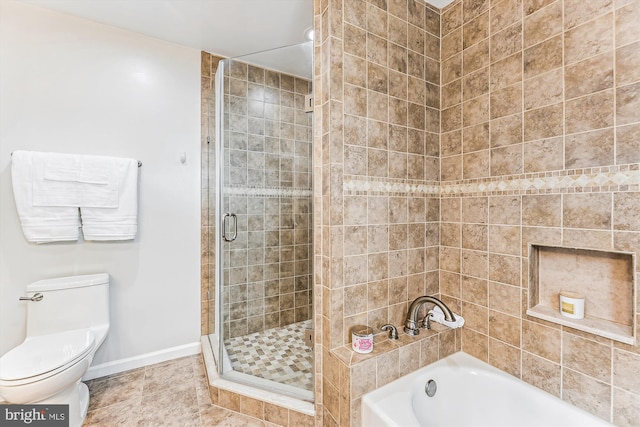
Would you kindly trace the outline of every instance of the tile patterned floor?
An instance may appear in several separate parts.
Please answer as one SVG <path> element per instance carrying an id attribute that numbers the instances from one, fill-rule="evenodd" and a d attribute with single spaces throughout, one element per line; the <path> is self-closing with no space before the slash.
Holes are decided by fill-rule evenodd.
<path id="1" fill-rule="evenodd" d="M 87 382 L 90 392 L 90 402 L 89 411 L 83 427 L 145 426 L 180 427 L 197 426 L 244 427 L 266 427 L 275 425 L 239 413 L 233 412 L 212 404 L 210 397 L 206 375 L 201 356 L 197 355 L 178 359 L 97 379 Z"/>
<path id="2" fill-rule="evenodd" d="M 234 370 L 251 375 L 313 391 L 313 351 L 304 342 L 305 329 L 311 327 L 311 319 L 289 325 L 226 340 L 225 345 Z"/>

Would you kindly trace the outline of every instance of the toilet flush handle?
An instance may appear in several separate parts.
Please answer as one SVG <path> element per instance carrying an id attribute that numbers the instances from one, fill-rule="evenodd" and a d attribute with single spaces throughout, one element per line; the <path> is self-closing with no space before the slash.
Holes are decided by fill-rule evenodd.
<path id="1" fill-rule="evenodd" d="M 43 294 L 41 293 L 36 293 L 31 297 L 20 297 L 19 300 L 22 301 L 41 301 L 43 298 Z"/>

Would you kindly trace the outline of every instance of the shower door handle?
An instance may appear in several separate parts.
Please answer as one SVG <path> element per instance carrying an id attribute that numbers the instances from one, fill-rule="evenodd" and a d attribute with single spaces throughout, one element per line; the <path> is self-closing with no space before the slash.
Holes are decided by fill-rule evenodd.
<path id="1" fill-rule="evenodd" d="M 222 236 L 225 242 L 231 242 L 235 240 L 237 236 L 237 218 L 236 214 L 230 213 L 226 213 L 223 218 L 222 231 Z M 231 235 L 227 235 L 227 219 L 232 217 L 233 221 L 233 232 Z"/>

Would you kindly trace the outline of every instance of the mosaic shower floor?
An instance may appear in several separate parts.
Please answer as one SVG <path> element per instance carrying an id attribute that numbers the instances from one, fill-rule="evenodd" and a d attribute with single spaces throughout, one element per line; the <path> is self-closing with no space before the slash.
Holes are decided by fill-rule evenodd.
<path id="1" fill-rule="evenodd" d="M 225 340 L 225 346 L 233 367 L 234 371 L 240 372 L 311 391 L 313 390 L 313 350 L 305 345 L 304 338 L 305 329 L 312 326 L 311 319 L 282 327 L 270 329 L 265 331 Z"/>

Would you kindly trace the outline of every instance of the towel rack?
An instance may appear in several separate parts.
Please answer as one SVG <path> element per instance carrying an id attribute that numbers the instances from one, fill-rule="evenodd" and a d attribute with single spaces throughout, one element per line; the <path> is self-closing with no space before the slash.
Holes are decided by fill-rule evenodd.
<path id="1" fill-rule="evenodd" d="M 139 168 L 142 167 L 142 163 L 139 159 L 137 162 L 137 164 Z M 10 153 L 12 157 L 13 153 L 13 152 Z"/>

